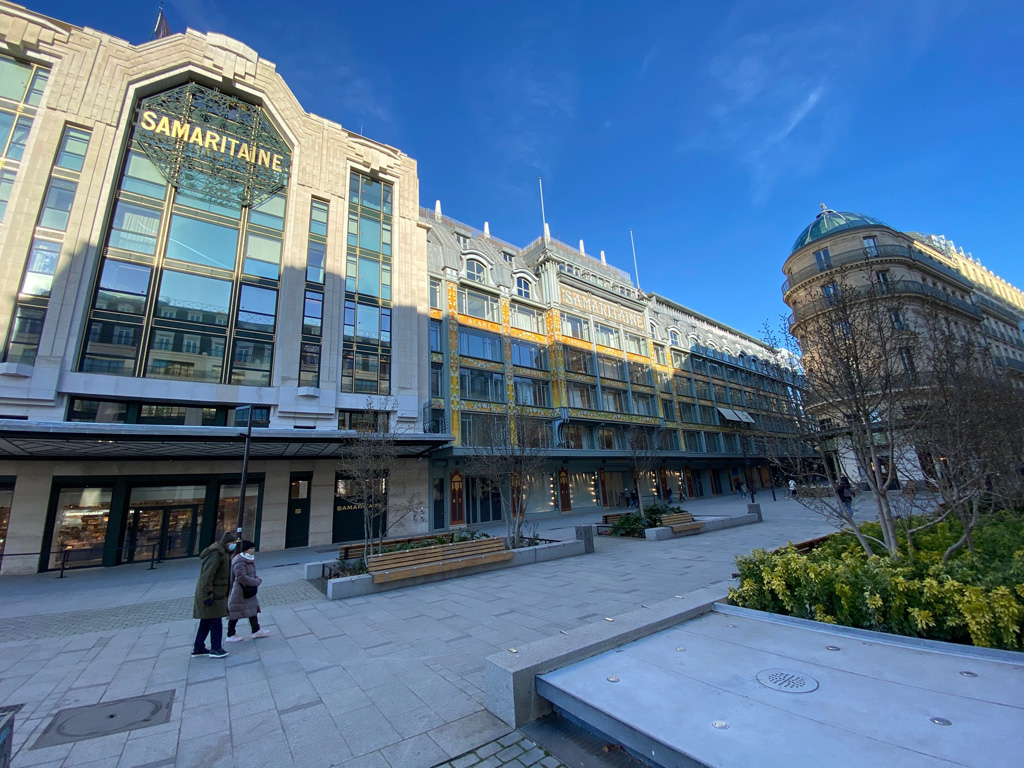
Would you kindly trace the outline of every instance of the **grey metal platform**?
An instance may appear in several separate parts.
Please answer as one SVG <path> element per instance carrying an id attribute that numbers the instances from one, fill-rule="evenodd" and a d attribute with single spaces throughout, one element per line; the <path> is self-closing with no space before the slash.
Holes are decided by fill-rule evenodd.
<path id="1" fill-rule="evenodd" d="M 701 766 L 724 768 L 812 766 L 977 766 L 981 768 L 1020 768 L 1024 751 L 1024 655 L 895 638 L 841 628 L 821 632 L 822 625 L 764 616 L 724 606 L 730 613 L 714 612 L 537 678 L 537 692 L 560 710 L 662 768 Z"/>

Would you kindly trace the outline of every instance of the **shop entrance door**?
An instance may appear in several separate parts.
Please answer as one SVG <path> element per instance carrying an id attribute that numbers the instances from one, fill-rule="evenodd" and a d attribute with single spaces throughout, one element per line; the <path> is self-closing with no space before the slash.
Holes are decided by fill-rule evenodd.
<path id="1" fill-rule="evenodd" d="M 311 474 L 293 474 L 290 480 L 290 495 L 286 526 L 285 548 L 300 547 L 308 546 L 309 541 L 310 511 L 310 487 L 312 478 Z"/>
<path id="2" fill-rule="evenodd" d="M 121 558 L 122 563 L 143 562 L 154 556 L 159 560 L 187 557 L 193 554 L 196 521 L 198 506 L 176 506 L 133 507 L 129 509 Z"/>

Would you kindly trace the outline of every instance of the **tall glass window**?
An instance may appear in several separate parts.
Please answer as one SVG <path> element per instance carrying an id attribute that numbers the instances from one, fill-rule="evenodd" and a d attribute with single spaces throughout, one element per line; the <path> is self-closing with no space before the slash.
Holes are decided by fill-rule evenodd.
<path id="1" fill-rule="evenodd" d="M 3 170 L 0 174 L 0 222 L 3 221 L 12 186 L 20 167 L 23 151 L 48 79 L 49 70 L 41 66 L 19 61 L 8 56 L 0 55 L 0 158 L 4 159 Z"/>

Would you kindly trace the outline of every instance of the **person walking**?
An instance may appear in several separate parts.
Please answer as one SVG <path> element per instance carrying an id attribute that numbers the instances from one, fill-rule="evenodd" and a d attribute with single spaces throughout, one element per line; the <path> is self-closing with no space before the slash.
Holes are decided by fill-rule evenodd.
<path id="1" fill-rule="evenodd" d="M 842 476 L 839 483 L 836 487 L 835 493 L 843 507 L 851 517 L 853 513 L 852 503 L 855 493 L 847 476 Z"/>
<path id="2" fill-rule="evenodd" d="M 229 552 L 235 549 L 235 533 L 225 532 L 220 540 L 210 545 L 200 553 L 201 569 L 195 591 L 193 613 L 194 617 L 200 620 L 192 653 L 192 657 L 207 656 L 221 659 L 229 654 L 222 647 L 223 631 L 222 618 L 228 614 L 227 603 L 230 573 L 230 559 Z M 210 648 L 205 647 L 208 635 L 210 639 Z"/>
<path id="3" fill-rule="evenodd" d="M 797 496 L 797 484 L 795 479 L 791 478 L 788 484 L 791 498 L 795 499 Z"/>
<path id="4" fill-rule="evenodd" d="M 738 477 L 735 481 L 735 485 L 736 491 L 738 496 L 742 497 L 744 494 L 744 488 L 743 483 Z"/>
<path id="5" fill-rule="evenodd" d="M 238 642 L 245 639 L 236 633 L 236 627 L 240 619 L 248 619 L 251 631 L 251 637 L 255 639 L 265 637 L 271 634 L 268 630 L 259 628 L 258 615 L 260 608 L 257 593 L 262 580 L 256 576 L 255 561 L 256 546 L 252 541 L 242 540 L 241 551 L 231 560 L 231 572 L 233 580 L 227 603 L 228 615 L 226 642 Z"/>
<path id="6" fill-rule="evenodd" d="M 635 508 L 639 508 L 639 499 L 636 488 L 631 491 L 630 500 L 630 506 Z"/>
<path id="7" fill-rule="evenodd" d="M 673 490 L 670 485 L 666 487 L 666 500 L 668 504 L 672 504 L 673 499 L 672 498 L 673 494 Z"/>

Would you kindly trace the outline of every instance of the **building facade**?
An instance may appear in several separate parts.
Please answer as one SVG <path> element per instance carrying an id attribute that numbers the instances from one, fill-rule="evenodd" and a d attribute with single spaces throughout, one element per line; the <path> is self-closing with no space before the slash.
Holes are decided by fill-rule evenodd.
<path id="1" fill-rule="evenodd" d="M 663 297 L 640 291 L 621 270 L 545 236 L 519 249 L 419 206 L 417 164 L 400 150 L 370 140 L 302 109 L 272 64 L 236 40 L 191 30 L 137 46 L 0 1 L 0 552 L 0 573 L 14 573 L 193 556 L 242 515 L 245 535 L 267 549 L 360 540 L 364 533 L 362 507 L 353 494 L 352 448 L 376 431 L 389 433 L 399 465 L 385 479 L 389 507 L 404 510 L 388 523 L 388 535 L 416 535 L 501 518 L 494 492 L 464 473 L 463 459 L 512 402 L 529 411 L 551 452 L 550 470 L 529 479 L 531 515 L 619 506 L 638 482 L 647 493 L 727 494 L 738 477 L 760 486 L 770 480 L 743 438 L 753 421 L 782 424 L 799 378 L 794 367 L 777 365 L 776 350 Z M 632 424 L 650 429 L 664 450 L 649 477 L 632 477 L 622 436 Z M 249 457 L 243 494 L 241 464 Z"/>
<path id="2" fill-rule="evenodd" d="M 985 350 L 993 365 L 993 373 L 1024 384 L 1024 292 L 987 270 L 979 261 L 942 236 L 899 231 L 868 215 L 830 210 L 822 204 L 820 213 L 800 234 L 782 268 L 787 278 L 782 287 L 784 301 L 792 310 L 790 326 L 808 362 L 815 352 L 821 316 L 828 320 L 841 300 L 839 294 L 859 292 L 873 301 L 889 301 L 900 308 L 889 312 L 892 334 L 923 329 L 936 320 L 954 336 Z M 925 381 L 916 370 L 923 362 L 914 360 L 914 354 L 929 351 L 920 337 L 903 349 L 896 344 L 906 374 L 919 382 Z M 860 473 L 851 452 L 838 445 L 836 451 L 837 470 L 855 479 Z M 922 469 L 917 460 L 904 460 L 895 454 L 882 456 L 914 479 L 920 479 Z M 819 417 L 833 419 L 843 410 L 834 404 L 817 408 Z M 885 447 L 891 453 L 912 452 L 913 447 Z M 807 408 L 815 413 L 813 402 Z"/>

